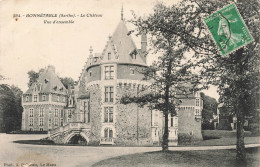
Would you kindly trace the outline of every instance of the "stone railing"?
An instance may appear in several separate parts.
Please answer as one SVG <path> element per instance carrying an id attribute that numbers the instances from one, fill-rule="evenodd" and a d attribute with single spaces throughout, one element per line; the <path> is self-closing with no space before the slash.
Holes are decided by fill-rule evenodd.
<path id="1" fill-rule="evenodd" d="M 114 142 L 114 139 L 112 138 L 101 138 L 100 140 L 100 144 L 112 144 L 113 146 Z"/>
<path id="2" fill-rule="evenodd" d="M 64 133 L 63 132 L 76 130 L 89 129 L 90 127 L 90 125 L 85 123 L 69 123 L 64 126 L 59 127 L 54 129 L 50 131 L 49 132 L 50 136 L 60 133 Z"/>

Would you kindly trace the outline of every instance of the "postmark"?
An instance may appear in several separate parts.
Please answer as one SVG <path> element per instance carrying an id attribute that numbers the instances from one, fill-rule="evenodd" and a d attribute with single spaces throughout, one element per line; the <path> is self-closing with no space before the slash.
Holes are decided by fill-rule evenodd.
<path id="1" fill-rule="evenodd" d="M 235 4 L 233 3 L 229 5 L 228 5 L 205 18 L 203 20 L 209 31 L 219 50 L 221 54 L 221 55 L 225 56 L 250 43 L 254 40 L 250 33 L 241 16 Z"/>

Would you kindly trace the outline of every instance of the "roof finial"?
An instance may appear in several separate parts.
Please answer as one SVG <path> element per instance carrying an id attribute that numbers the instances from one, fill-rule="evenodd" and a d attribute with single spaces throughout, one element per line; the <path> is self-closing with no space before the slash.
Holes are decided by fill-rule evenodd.
<path id="1" fill-rule="evenodd" d="M 121 20 L 123 20 L 123 5 L 122 3 L 121 14 Z"/>

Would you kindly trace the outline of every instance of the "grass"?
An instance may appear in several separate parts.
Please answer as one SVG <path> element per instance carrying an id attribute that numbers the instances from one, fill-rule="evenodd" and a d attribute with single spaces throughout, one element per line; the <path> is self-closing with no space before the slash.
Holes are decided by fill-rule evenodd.
<path id="1" fill-rule="evenodd" d="M 107 166 L 120 167 L 130 167 L 134 166 L 141 167 L 155 167 L 160 166 L 166 167 L 170 166 L 183 167 L 206 167 L 210 166 L 219 167 L 259 167 L 259 158 L 260 154 L 259 152 L 259 148 L 247 148 L 247 162 L 243 163 L 236 161 L 235 157 L 236 157 L 236 150 L 219 150 L 197 151 L 172 151 L 164 152 L 160 151 L 156 152 L 142 153 L 135 154 L 116 157 L 101 161 L 93 165 L 93 167 L 103 167 Z"/>
<path id="2" fill-rule="evenodd" d="M 190 143 L 179 143 L 178 147 L 179 146 L 216 146 L 235 145 L 236 143 L 236 133 L 235 131 L 209 130 L 203 130 L 202 132 L 204 140 L 198 141 L 194 141 Z M 67 145 L 71 146 L 73 145 L 78 146 L 80 145 L 74 144 L 55 144 L 53 141 L 44 139 L 46 140 L 22 140 L 14 141 L 15 143 L 26 144 L 46 145 Z M 251 133 L 249 132 L 245 132 L 245 140 L 244 138 L 245 144 L 256 144 L 260 143 L 260 137 L 251 137 Z M 102 145 L 102 147 L 118 147 L 114 145 L 112 145 Z M 94 146 L 98 146 L 96 145 L 91 145 Z"/>

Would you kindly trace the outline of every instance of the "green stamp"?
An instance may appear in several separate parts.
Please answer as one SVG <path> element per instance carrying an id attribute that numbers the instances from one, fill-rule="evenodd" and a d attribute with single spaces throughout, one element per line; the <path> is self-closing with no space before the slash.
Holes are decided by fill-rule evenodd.
<path id="1" fill-rule="evenodd" d="M 213 38 L 215 42 L 219 49 L 220 53 L 224 56 L 229 54 L 246 45 L 254 40 L 250 33 L 249 32 L 235 4 L 233 3 L 229 5 L 228 5 L 220 10 L 215 12 L 209 16 L 203 19 Z"/>

